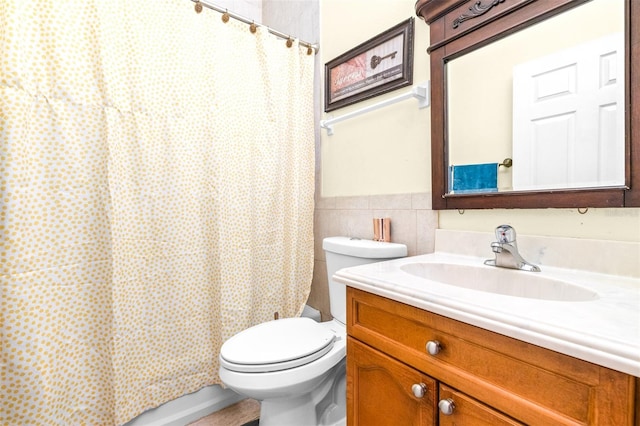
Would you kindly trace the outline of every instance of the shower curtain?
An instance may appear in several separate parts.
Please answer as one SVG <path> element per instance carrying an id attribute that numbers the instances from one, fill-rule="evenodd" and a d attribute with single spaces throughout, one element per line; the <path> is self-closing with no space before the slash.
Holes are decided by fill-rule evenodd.
<path id="1" fill-rule="evenodd" d="M 240 21 L 223 22 L 219 13 L 206 9 L 197 15 L 190 0 L 158 0 L 141 3 L 128 0 L 4 0 L 0 10 L 0 425 L 121 425 L 145 410 L 219 381 L 217 356 L 223 341 L 244 328 L 274 318 L 298 315 L 309 293 L 313 263 L 314 130 L 313 125 L 313 57 L 295 41 L 290 49 L 261 26 L 255 34 Z"/>

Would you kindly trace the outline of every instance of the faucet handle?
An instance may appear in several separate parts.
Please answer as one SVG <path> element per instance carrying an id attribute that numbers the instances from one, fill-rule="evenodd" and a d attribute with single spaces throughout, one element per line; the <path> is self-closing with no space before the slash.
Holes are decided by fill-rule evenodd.
<path id="1" fill-rule="evenodd" d="M 512 243 L 516 241 L 516 232 L 514 228 L 508 225 L 501 225 L 496 228 L 495 233 L 497 241 L 501 243 Z"/>

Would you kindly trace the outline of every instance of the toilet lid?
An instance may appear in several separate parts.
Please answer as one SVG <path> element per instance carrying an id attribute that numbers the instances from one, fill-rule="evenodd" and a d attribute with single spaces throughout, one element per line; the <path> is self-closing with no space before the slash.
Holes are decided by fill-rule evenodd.
<path id="1" fill-rule="evenodd" d="M 321 357 L 331 349 L 336 335 L 329 329 L 309 318 L 288 318 L 268 322 L 256 325 L 237 334 L 225 342 L 221 349 L 220 357 L 221 365 L 229 370 L 243 372 L 259 372 L 278 371 L 296 367 L 313 361 Z"/>

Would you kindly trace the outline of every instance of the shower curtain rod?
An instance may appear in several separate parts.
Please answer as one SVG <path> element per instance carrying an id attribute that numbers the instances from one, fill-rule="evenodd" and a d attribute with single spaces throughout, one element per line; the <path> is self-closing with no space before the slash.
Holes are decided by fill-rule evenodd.
<path id="1" fill-rule="evenodd" d="M 208 8 L 216 11 L 221 13 L 225 13 L 231 17 L 242 22 L 249 24 L 254 24 L 260 26 L 264 26 L 270 33 L 286 40 L 293 38 L 290 35 L 280 32 L 264 25 L 237 14 L 230 12 L 226 9 L 216 6 L 210 3 L 205 0 L 190 0 L 196 4 L 200 4 Z M 314 50 L 315 54 L 317 54 L 319 50 L 319 44 L 316 43 L 314 44 L 300 40 L 299 39 L 299 44 L 306 47 L 310 48 Z"/>

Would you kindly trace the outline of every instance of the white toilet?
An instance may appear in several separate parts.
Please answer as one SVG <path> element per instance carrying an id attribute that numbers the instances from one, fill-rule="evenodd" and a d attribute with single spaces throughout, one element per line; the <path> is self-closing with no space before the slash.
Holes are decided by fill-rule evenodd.
<path id="1" fill-rule="evenodd" d="M 407 256 L 406 245 L 340 237 L 331 237 L 323 240 L 329 285 L 331 314 L 334 320 L 319 323 L 309 318 L 290 318 L 271 321 L 254 326 L 235 335 L 223 344 L 220 355 L 220 377 L 226 386 L 243 395 L 261 401 L 260 426 L 336 426 L 345 424 L 346 410 L 346 286 L 333 281 L 332 276 L 338 269 Z"/>

